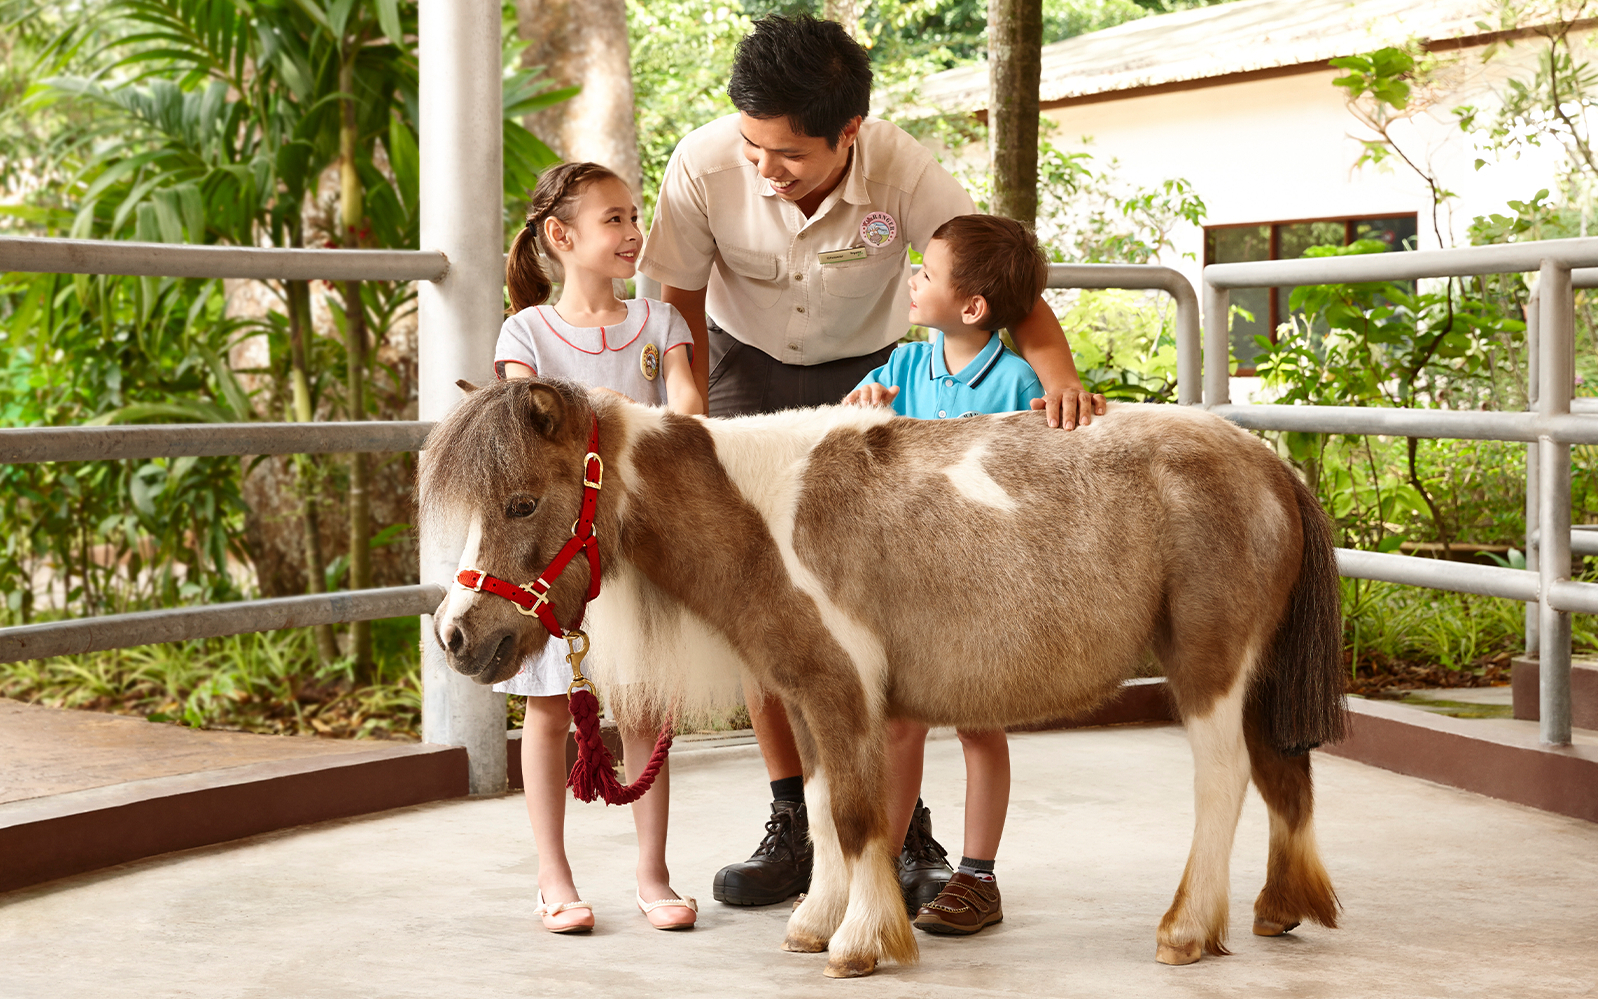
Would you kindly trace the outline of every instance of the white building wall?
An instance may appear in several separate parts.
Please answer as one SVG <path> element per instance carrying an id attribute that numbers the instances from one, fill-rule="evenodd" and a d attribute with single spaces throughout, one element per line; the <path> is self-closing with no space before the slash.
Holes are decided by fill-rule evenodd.
<path id="1" fill-rule="evenodd" d="M 1345 106 L 1344 92 L 1330 83 L 1339 71 L 1328 70 L 1052 109 L 1044 114 L 1057 125 L 1051 141 L 1067 150 L 1086 148 L 1101 160 L 1117 159 L 1122 177 L 1144 187 L 1175 177 L 1188 179 L 1206 204 L 1208 225 L 1260 223 L 1415 212 L 1421 249 L 1440 245 L 1431 223 L 1432 201 L 1426 184 L 1400 161 L 1354 169 L 1363 148 L 1354 136 L 1369 134 Z M 1474 216 L 1506 211 L 1506 201 L 1529 199 L 1539 188 L 1551 186 L 1563 150 L 1547 147 L 1501 162 L 1458 128 L 1449 109 L 1462 104 L 1496 106 L 1495 90 L 1508 74 L 1524 72 L 1535 53 L 1523 46 L 1483 67 L 1476 53 L 1457 60 L 1433 111 L 1392 129 L 1402 149 L 1435 172 L 1444 187 L 1456 193 L 1451 216 L 1440 219 L 1444 243 L 1459 245 L 1468 242 L 1466 229 Z M 1177 252 L 1160 261 L 1183 270 L 1197 286 L 1203 253 L 1202 232 L 1186 225 L 1175 234 Z M 1480 172 L 1473 167 L 1478 156 L 1491 161 Z"/>

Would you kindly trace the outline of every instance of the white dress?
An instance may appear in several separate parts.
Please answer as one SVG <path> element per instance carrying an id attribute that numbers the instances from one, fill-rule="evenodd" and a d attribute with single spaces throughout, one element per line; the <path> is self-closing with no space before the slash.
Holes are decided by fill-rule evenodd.
<path id="1" fill-rule="evenodd" d="M 685 345 L 691 356 L 694 341 L 686 323 L 671 304 L 644 298 L 627 300 L 628 317 L 621 323 L 607 327 L 581 328 L 567 324 L 549 304 L 525 309 L 506 319 L 496 346 L 494 366 L 497 375 L 503 379 L 506 362 L 521 363 L 539 377 L 564 379 L 612 389 L 646 405 L 663 405 L 667 400 L 662 368 L 666 351 Z M 551 637 L 542 652 L 523 661 L 520 671 L 509 680 L 494 685 L 493 690 L 520 696 L 551 696 L 565 694 L 573 676 L 565 658 L 569 650 L 564 641 Z M 575 559 L 567 571 L 586 572 L 586 559 Z"/>

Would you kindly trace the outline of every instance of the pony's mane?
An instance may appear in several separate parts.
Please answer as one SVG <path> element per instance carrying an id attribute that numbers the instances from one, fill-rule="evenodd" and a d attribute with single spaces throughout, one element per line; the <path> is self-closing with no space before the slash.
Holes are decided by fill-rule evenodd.
<path id="1" fill-rule="evenodd" d="M 511 483 L 524 476 L 536 457 L 537 435 L 531 423 L 534 387 L 544 386 L 555 391 L 567 405 L 568 417 L 561 430 L 562 435 L 578 433 L 573 427 L 587 428 L 591 408 L 585 388 L 575 383 L 556 380 L 511 379 L 471 391 L 428 435 L 419 459 L 417 500 L 421 531 L 449 530 L 448 523 L 462 510 L 478 507 L 485 496 L 500 496 L 512 491 Z"/>

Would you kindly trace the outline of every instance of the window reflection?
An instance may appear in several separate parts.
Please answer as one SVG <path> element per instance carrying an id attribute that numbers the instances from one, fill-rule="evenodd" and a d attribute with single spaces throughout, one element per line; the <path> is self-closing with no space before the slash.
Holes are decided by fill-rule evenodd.
<path id="1" fill-rule="evenodd" d="M 1300 258 L 1315 246 L 1347 246 L 1358 240 L 1369 239 L 1384 243 L 1387 251 L 1414 250 L 1418 225 L 1414 214 L 1393 216 L 1205 227 L 1205 264 Z M 1232 290 L 1230 304 L 1248 315 L 1233 314 L 1230 329 L 1231 346 L 1239 362 L 1239 374 L 1252 374 L 1258 347 L 1254 339 L 1259 334 L 1276 343 L 1278 327 L 1302 312 L 1290 311 L 1291 286 Z"/>

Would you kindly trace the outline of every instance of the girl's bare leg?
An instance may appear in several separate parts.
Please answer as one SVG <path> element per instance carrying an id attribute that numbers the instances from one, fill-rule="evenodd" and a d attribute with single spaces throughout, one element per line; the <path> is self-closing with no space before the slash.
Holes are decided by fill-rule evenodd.
<path id="1" fill-rule="evenodd" d="M 679 896 L 670 887 L 665 853 L 669 810 L 669 765 L 663 765 L 650 790 L 631 805 L 637 835 L 639 852 L 636 873 L 639 896 L 646 902 Z M 635 781 L 650 759 L 660 729 L 658 725 L 622 731 L 625 770 L 628 784 Z"/>
<path id="2" fill-rule="evenodd" d="M 893 719 L 888 724 L 887 816 L 889 823 L 890 843 L 903 844 L 920 791 L 923 774 L 925 742 L 928 734 L 928 726 L 915 722 Z"/>
<path id="3" fill-rule="evenodd" d="M 565 696 L 528 697 L 521 749 L 526 804 L 538 854 L 538 886 L 547 905 L 576 901 L 578 896 L 564 846 L 564 814 L 566 795 L 566 743 L 570 719 Z"/>
<path id="4" fill-rule="evenodd" d="M 981 731 L 958 730 L 964 753 L 967 780 L 963 853 L 966 857 L 991 860 L 996 857 L 1007 812 L 1011 775 L 1007 739 L 1002 729 Z"/>

